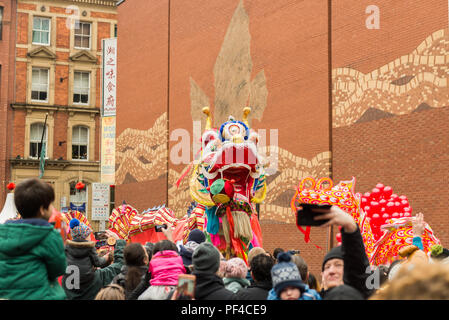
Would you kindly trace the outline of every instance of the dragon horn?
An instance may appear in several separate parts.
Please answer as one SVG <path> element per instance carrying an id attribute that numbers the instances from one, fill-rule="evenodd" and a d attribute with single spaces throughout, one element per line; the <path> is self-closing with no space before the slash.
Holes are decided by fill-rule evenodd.
<path id="1" fill-rule="evenodd" d="M 248 118 L 247 120 L 248 115 L 251 111 L 251 108 L 249 107 L 245 107 L 243 110 L 243 121 L 247 126 L 249 128 Z"/>
<path id="2" fill-rule="evenodd" d="M 207 115 L 206 125 L 205 130 L 210 130 L 212 127 L 212 121 L 210 112 L 210 108 L 207 106 L 202 109 L 202 112 Z"/>

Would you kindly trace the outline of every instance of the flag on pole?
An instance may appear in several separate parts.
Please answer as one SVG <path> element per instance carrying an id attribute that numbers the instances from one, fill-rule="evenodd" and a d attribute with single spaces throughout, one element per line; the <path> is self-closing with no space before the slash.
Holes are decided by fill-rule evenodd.
<path id="1" fill-rule="evenodd" d="M 45 161 L 45 152 L 46 144 L 44 141 L 42 144 L 40 156 L 39 167 L 39 180 L 44 175 Z"/>
<path id="2" fill-rule="evenodd" d="M 44 142 L 45 133 L 48 114 L 46 114 L 45 120 L 43 128 L 42 136 L 41 141 L 41 149 L 40 153 L 38 157 L 39 161 L 39 179 L 41 179 L 42 178 L 44 174 L 45 162 L 46 146 L 46 142 Z"/>

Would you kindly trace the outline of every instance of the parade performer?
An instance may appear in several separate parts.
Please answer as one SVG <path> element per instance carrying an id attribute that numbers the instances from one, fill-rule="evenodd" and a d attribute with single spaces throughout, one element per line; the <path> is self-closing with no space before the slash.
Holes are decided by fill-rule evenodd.
<path id="1" fill-rule="evenodd" d="M 263 164 L 263 160 L 257 150 L 258 134 L 249 127 L 248 118 L 251 109 L 247 107 L 243 109 L 243 118 L 240 122 L 232 116 L 217 129 L 212 127 L 212 121 L 209 108 L 205 107 L 202 112 L 207 115 L 206 127 L 202 137 L 202 147 L 200 156 L 195 165 L 190 181 L 190 192 L 193 199 L 198 203 L 205 206 L 206 220 L 206 231 L 208 238 L 228 259 L 232 256 L 241 257 L 247 264 L 247 253 L 253 247 L 262 246 L 261 232 L 254 204 L 262 202 L 266 195 L 267 189 Z"/>

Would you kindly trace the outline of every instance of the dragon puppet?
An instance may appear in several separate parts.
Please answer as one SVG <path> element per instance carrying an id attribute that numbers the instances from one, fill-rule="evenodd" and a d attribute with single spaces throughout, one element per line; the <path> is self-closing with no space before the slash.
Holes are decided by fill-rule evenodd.
<path id="1" fill-rule="evenodd" d="M 212 121 L 209 108 L 205 107 L 202 112 L 207 115 L 206 127 L 201 139 L 202 145 L 200 156 L 197 160 L 189 182 L 191 195 L 194 200 L 205 207 L 206 229 L 208 238 L 226 257 L 237 256 L 247 261 L 247 253 L 253 247 L 262 245 L 261 231 L 254 204 L 262 202 L 265 198 L 267 190 L 264 168 L 264 161 L 258 152 L 258 134 L 250 128 L 247 117 L 251 110 L 248 106 L 244 108 L 242 121 L 237 120 L 232 116 L 217 129 L 212 127 Z"/>
<path id="2" fill-rule="evenodd" d="M 232 116 L 218 128 L 212 128 L 212 122 L 209 108 L 205 107 L 202 111 L 207 115 L 206 126 L 201 138 L 202 147 L 197 157 L 181 177 L 178 182 L 192 170 L 189 184 L 191 197 L 194 201 L 184 217 L 180 219 L 176 218 L 172 210 L 163 206 L 152 208 L 139 213 L 132 206 L 124 204 L 114 209 L 109 218 L 110 229 L 124 239 L 135 242 L 156 241 L 163 239 L 163 235 L 154 231 L 154 226 L 165 224 L 173 226 L 173 240 L 187 242 L 189 232 L 196 228 L 205 231 L 208 240 L 216 246 L 228 259 L 232 256 L 238 256 L 246 262 L 248 251 L 253 247 L 262 246 L 261 230 L 257 216 L 255 204 L 262 202 L 265 198 L 267 190 L 264 169 L 265 160 L 258 154 L 258 134 L 250 129 L 247 117 L 251 110 L 247 107 L 243 109 L 243 117 L 242 121 L 235 120 Z"/>

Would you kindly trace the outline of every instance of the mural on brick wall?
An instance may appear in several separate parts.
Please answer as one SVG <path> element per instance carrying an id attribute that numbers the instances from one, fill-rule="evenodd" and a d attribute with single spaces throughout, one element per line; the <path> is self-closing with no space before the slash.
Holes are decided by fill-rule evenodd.
<path id="1" fill-rule="evenodd" d="M 251 79 L 253 68 L 250 50 L 249 18 L 241 0 L 232 17 L 221 48 L 213 69 L 215 94 L 212 106 L 210 97 L 204 92 L 194 79 L 190 78 L 190 93 L 192 121 L 200 121 L 204 129 L 206 118 L 202 112 L 203 107 L 210 106 L 213 117 L 213 127 L 219 127 L 231 115 L 239 119 L 245 106 L 251 106 L 251 112 L 248 117 L 249 123 L 253 119 L 257 119 L 263 122 L 263 114 L 267 104 L 268 92 L 264 70 L 258 71 L 255 77 Z M 259 148 L 261 153 L 277 159 L 277 171 L 266 179 L 268 192 L 265 201 L 260 205 L 261 219 L 267 219 L 291 223 L 295 223 L 295 217 L 290 208 L 290 201 L 295 192 L 295 186 L 306 176 L 320 177 L 329 176 L 330 172 L 330 152 L 321 152 L 311 159 L 303 158 L 277 146 L 270 145 Z M 167 146 L 167 129 L 166 124 L 167 114 L 165 113 L 158 118 L 152 127 L 146 131 L 131 129 L 127 129 L 120 134 L 117 139 L 116 161 L 117 165 L 116 174 L 117 184 L 155 180 L 163 174 L 167 174 L 166 164 Z M 168 205 L 175 213 L 178 218 L 184 216 L 192 201 L 189 189 L 189 180 L 188 176 L 181 180 L 178 187 L 176 183 L 188 166 L 179 171 L 170 168 L 168 173 L 169 193 Z"/>
<path id="2" fill-rule="evenodd" d="M 446 28 L 435 32 L 424 40 L 414 51 L 395 60 L 369 73 L 365 74 L 350 68 L 341 68 L 333 69 L 332 75 L 333 81 L 333 128 L 400 115 L 431 108 L 437 108 L 449 105 L 449 89 L 448 85 L 449 71 L 449 33 Z"/>

